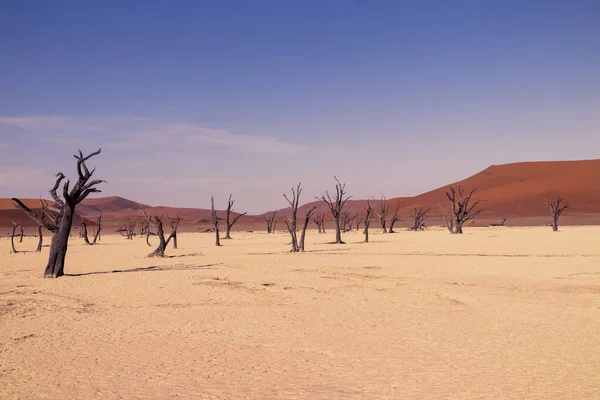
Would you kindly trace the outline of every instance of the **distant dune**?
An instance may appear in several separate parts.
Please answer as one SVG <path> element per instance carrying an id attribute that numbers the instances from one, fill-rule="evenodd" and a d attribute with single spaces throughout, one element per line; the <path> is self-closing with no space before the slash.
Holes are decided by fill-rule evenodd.
<path id="1" fill-rule="evenodd" d="M 485 210 L 478 219 L 480 224 L 486 224 L 494 221 L 501 217 L 507 217 L 512 225 L 538 225 L 546 223 L 548 212 L 543 203 L 543 197 L 551 198 L 558 193 L 571 203 L 571 209 L 564 215 L 562 222 L 568 224 L 600 224 L 600 160 L 585 160 L 581 161 L 526 162 L 491 166 L 482 171 L 454 184 L 463 186 L 467 190 L 477 188 L 474 199 L 486 200 L 482 205 Z M 210 226 L 211 210 L 204 209 L 158 206 L 154 207 L 119 197 L 90 198 L 86 199 L 76 208 L 79 214 L 92 222 L 101 212 L 107 228 L 117 226 L 127 219 L 143 218 L 142 209 L 146 209 L 149 214 L 167 214 L 174 217 L 177 213 L 182 219 L 182 230 L 192 230 L 203 229 Z M 412 208 L 420 206 L 430 207 L 437 212 L 438 208 L 437 201 L 446 202 L 444 193 L 448 186 L 446 186 L 412 197 L 396 197 L 389 200 L 391 214 L 399 204 L 399 213 L 405 217 L 409 215 Z M 28 220 L 21 211 L 16 209 L 10 199 L 0 199 L 0 226 L 11 226 L 13 220 Z M 245 217 L 235 226 L 239 229 L 263 229 L 266 212 L 262 214 Z M 317 212 L 327 212 L 325 204 L 317 200 L 300 206 L 299 212 L 301 216 L 309 207 L 317 206 Z M 366 207 L 367 200 L 352 200 L 347 201 L 347 208 L 358 213 Z M 290 215 L 290 207 L 278 210 L 279 229 L 283 229 L 283 220 Z M 22 199 L 29 206 L 39 210 L 39 199 Z M 379 199 L 370 201 L 375 208 L 379 204 Z M 433 221 L 438 222 L 434 216 Z"/>

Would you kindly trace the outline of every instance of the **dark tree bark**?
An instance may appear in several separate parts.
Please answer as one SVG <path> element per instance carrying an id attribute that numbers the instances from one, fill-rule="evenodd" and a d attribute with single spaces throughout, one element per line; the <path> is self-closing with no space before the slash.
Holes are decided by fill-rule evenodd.
<path id="1" fill-rule="evenodd" d="M 274 226 L 274 224 L 277 211 L 275 211 L 271 213 L 264 216 L 265 221 L 267 225 L 267 233 L 274 233 L 275 224 Z"/>
<path id="2" fill-rule="evenodd" d="M 451 232 L 455 234 L 463 234 L 463 224 L 474 218 L 483 211 L 482 209 L 476 210 L 476 207 L 482 200 L 475 201 L 473 204 L 469 204 L 473 194 L 476 190 L 476 188 L 471 191 L 466 197 L 464 194 L 464 189 L 460 186 L 456 187 L 450 186 L 448 191 L 445 192 L 446 196 L 452 205 L 452 210 L 450 215 L 442 206 L 444 218 L 446 225 Z M 449 221 L 451 217 L 452 222 Z"/>
<path id="3" fill-rule="evenodd" d="M 448 212 L 438 200 L 438 203 L 442 217 L 443 217 L 444 223 L 446 227 L 450 233 L 454 233 L 454 219 L 450 212 Z"/>
<path id="4" fill-rule="evenodd" d="M 215 245 L 217 246 L 221 246 L 220 242 L 219 225 L 220 218 L 218 216 L 214 206 L 214 199 L 211 195 L 211 202 L 212 220 L 216 238 Z"/>
<path id="5" fill-rule="evenodd" d="M 152 253 L 148 254 L 148 257 L 165 257 L 166 247 L 176 234 L 176 226 L 166 240 L 165 238 L 162 217 L 157 216 L 155 215 L 149 216 L 144 212 L 146 219 L 150 225 L 154 225 L 156 232 L 152 234 L 159 238 L 159 245 Z"/>
<path id="6" fill-rule="evenodd" d="M 364 221 L 364 234 L 365 236 L 364 243 L 369 243 L 369 229 L 370 223 L 373 217 L 374 211 L 371 206 L 369 201 L 368 203 L 367 201 L 367 206 Z"/>
<path id="7" fill-rule="evenodd" d="M 102 212 L 97 219 L 96 221 L 96 225 L 94 237 L 92 243 L 93 245 L 97 244 L 97 241 L 100 240 L 100 234 L 102 227 Z"/>
<path id="8" fill-rule="evenodd" d="M 558 229 L 558 220 L 561 215 L 566 209 L 570 208 L 570 202 L 565 202 L 564 198 L 563 198 L 558 195 L 556 195 L 555 201 L 551 201 L 547 199 L 544 200 L 545 205 L 549 207 L 550 212 L 552 220 L 552 230 L 556 232 Z"/>
<path id="9" fill-rule="evenodd" d="M 316 206 L 314 206 L 306 212 L 305 217 L 304 223 L 302 229 L 300 240 L 298 246 L 300 251 L 303 252 L 305 251 L 305 243 L 306 231 L 312 215 L 316 208 Z"/>
<path id="10" fill-rule="evenodd" d="M 139 226 L 140 228 L 140 236 L 147 236 L 149 226 L 148 222 L 144 220 L 145 221 L 140 222 Z"/>
<path id="11" fill-rule="evenodd" d="M 15 198 L 12 199 L 15 203 L 17 207 L 21 208 L 28 216 L 39 224 L 53 233 L 52 241 L 50 246 L 49 259 L 45 271 L 44 276 L 48 278 L 56 278 L 64 275 L 64 263 L 67 251 L 69 235 L 72 227 L 72 222 L 75 212 L 75 206 L 92 193 L 100 192 L 95 186 L 105 181 L 102 180 L 89 181 L 95 170 L 89 171 L 86 165 L 86 161 L 96 155 L 100 154 L 101 149 L 84 157 L 80 150 L 79 154 L 74 156 L 77 160 L 78 180 L 70 191 L 69 189 L 70 183 L 68 179 L 63 186 L 63 193 L 62 200 L 56 191 L 65 177 L 64 173 L 58 173 L 56 182 L 50 192 L 51 195 L 58 208 L 51 208 L 57 211 L 57 216 L 48 221 L 42 219 L 19 200 Z"/>
<path id="12" fill-rule="evenodd" d="M 389 233 L 395 233 L 395 231 L 393 229 L 395 224 L 400 218 L 398 212 L 400 205 L 401 204 L 398 204 L 393 215 L 392 216 L 390 220 Z"/>
<path id="13" fill-rule="evenodd" d="M 24 224 L 21 220 L 21 222 L 19 222 L 20 236 L 19 243 L 22 243 L 24 235 Z"/>
<path id="14" fill-rule="evenodd" d="M 346 193 L 346 183 L 342 184 L 334 175 L 336 182 L 335 193 L 332 197 L 327 190 L 324 195 L 317 199 L 325 202 L 333 218 L 335 223 L 336 235 L 335 244 L 344 244 L 341 237 L 341 214 L 343 210 L 345 203 L 352 197 L 350 196 L 345 197 Z"/>
<path id="15" fill-rule="evenodd" d="M 422 206 L 418 208 L 414 208 L 411 214 L 411 218 L 413 219 L 413 226 L 409 228 L 409 230 L 418 231 L 426 229 L 425 221 L 428 217 L 428 215 L 431 210 L 430 208 L 425 208 Z"/>
<path id="16" fill-rule="evenodd" d="M 232 200 L 232 195 L 230 194 L 226 211 L 226 234 L 224 238 L 225 239 L 231 239 L 230 233 L 231 229 L 236 222 L 240 219 L 248 213 L 246 212 L 245 212 L 236 216 L 233 220 L 230 220 L 231 214 L 233 210 L 233 205 L 236 201 Z"/>
<path id="17" fill-rule="evenodd" d="M 362 216 L 356 216 L 356 230 L 359 231 L 360 229 L 361 224 L 364 222 L 364 217 Z"/>
<path id="18" fill-rule="evenodd" d="M 79 236 L 84 239 L 86 245 L 91 245 L 93 244 L 89 241 L 87 229 L 87 224 L 84 218 L 85 217 L 81 217 L 81 225 L 80 229 Z"/>
<path id="19" fill-rule="evenodd" d="M 321 234 L 326 233 L 324 225 L 325 215 L 324 213 L 317 213 L 314 218 L 313 220 L 317 226 L 318 230 L 318 233 Z"/>
<path id="20" fill-rule="evenodd" d="M 136 220 L 132 220 L 124 223 L 118 231 L 122 236 L 126 236 L 127 241 L 128 240 L 132 240 L 135 235 L 135 229 L 137 224 Z"/>
<path id="21" fill-rule="evenodd" d="M 171 234 L 173 241 L 173 249 L 177 249 L 178 247 L 177 238 L 177 234 L 178 226 L 181 220 L 181 219 L 177 213 L 176 218 L 172 219 L 167 214 L 167 219 L 172 229 L 172 233 Z"/>
<path id="22" fill-rule="evenodd" d="M 386 225 L 387 214 L 388 208 L 388 204 L 386 199 L 385 196 L 382 196 L 379 206 L 379 212 L 375 211 L 380 221 L 383 233 L 388 233 L 388 231 Z"/>
<path id="23" fill-rule="evenodd" d="M 14 240 L 16 234 L 16 230 L 19 228 L 21 228 L 21 224 L 13 221 L 13 227 L 11 237 L 11 246 L 12 248 L 11 253 L 17 254 L 17 251 L 15 247 Z"/>
<path id="24" fill-rule="evenodd" d="M 43 244 L 43 237 L 42 226 L 40 225 L 38 225 L 38 244 L 36 250 L 36 252 L 41 252 Z M 43 219 L 43 216 L 42 217 Z"/>
<path id="25" fill-rule="evenodd" d="M 298 183 L 297 188 L 292 188 L 292 196 L 291 200 L 285 193 L 283 195 L 290 205 L 291 209 L 291 217 L 285 221 L 288 231 L 291 236 L 291 252 L 296 252 L 300 251 L 299 243 L 297 236 L 297 213 L 299 202 L 300 195 L 302 191 L 301 184 L 302 183 Z"/>

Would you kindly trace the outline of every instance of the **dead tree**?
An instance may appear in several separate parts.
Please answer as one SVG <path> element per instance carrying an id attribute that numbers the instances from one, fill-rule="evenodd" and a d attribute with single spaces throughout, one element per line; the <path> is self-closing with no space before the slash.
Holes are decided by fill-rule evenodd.
<path id="1" fill-rule="evenodd" d="M 126 236 L 127 241 L 128 240 L 132 240 L 135 235 L 135 230 L 137 223 L 135 220 L 132 220 L 125 223 L 124 223 L 118 231 L 122 236 Z"/>
<path id="2" fill-rule="evenodd" d="M 275 211 L 271 213 L 264 216 L 265 221 L 267 225 L 267 233 L 273 233 L 275 232 L 274 228 L 275 228 L 274 222 L 275 224 L 275 216 L 276 218 L 277 211 Z"/>
<path id="3" fill-rule="evenodd" d="M 505 226 L 505 221 L 506 223 L 507 218 L 503 217 L 501 222 L 499 223 L 493 223 L 489 224 L 490 227 L 494 227 Z"/>
<path id="4" fill-rule="evenodd" d="M 84 239 L 86 245 L 91 245 L 93 244 L 89 241 L 87 230 L 87 224 L 84 218 L 85 217 L 81 217 L 81 225 L 79 233 L 79 236 Z"/>
<path id="5" fill-rule="evenodd" d="M 364 221 L 364 234 L 365 236 L 364 243 L 369 243 L 369 229 L 370 223 L 373 217 L 374 211 L 370 204 L 370 202 L 367 202 L 367 206 Z"/>
<path id="6" fill-rule="evenodd" d="M 414 208 L 411 214 L 411 218 L 413 219 L 413 226 L 409 228 L 409 230 L 418 231 L 426 229 L 425 221 L 428 217 L 428 213 L 432 210 L 429 208 L 426 209 L 422 206 L 418 208 Z"/>
<path id="7" fill-rule="evenodd" d="M 316 206 L 314 206 L 306 212 L 303 226 L 300 239 L 298 246 L 300 251 L 303 252 L 305 251 L 305 243 L 306 231 L 311 217 L 313 213 L 316 208 Z"/>
<path id="8" fill-rule="evenodd" d="M 561 215 L 564 211 L 566 209 L 570 208 L 570 202 L 565 202 L 564 198 L 563 198 L 558 195 L 556 195 L 555 201 L 551 201 L 547 199 L 544 199 L 545 206 L 548 206 L 551 214 L 552 222 L 551 221 L 553 231 L 558 231 L 558 220 Z"/>
<path id="9" fill-rule="evenodd" d="M 448 191 L 445 192 L 446 196 L 452 205 L 452 209 L 451 214 L 446 212 L 446 210 L 442 207 L 444 219 L 449 230 L 455 234 L 463 234 L 463 225 L 468 221 L 474 218 L 484 210 L 481 209 L 477 210 L 475 209 L 481 200 L 476 201 L 472 204 L 469 204 L 473 194 L 476 190 L 476 188 L 472 190 L 466 197 L 464 194 L 464 189 L 460 186 L 456 187 L 450 186 Z"/>
<path id="10" fill-rule="evenodd" d="M 393 228 L 395 224 L 400 218 L 398 212 L 400 205 L 401 204 L 398 204 L 393 215 L 392 216 L 390 220 L 389 233 L 395 233 L 395 230 L 394 232 Z"/>
<path id="11" fill-rule="evenodd" d="M 24 225 L 23 221 L 20 221 L 18 224 L 20 232 L 20 236 L 19 243 L 22 243 L 24 236 Z"/>
<path id="12" fill-rule="evenodd" d="M 211 212 L 213 224 L 214 229 L 216 237 L 215 245 L 217 246 L 221 246 L 220 242 L 219 225 L 219 221 L 222 219 L 218 217 L 218 216 L 214 206 L 214 199 L 211 195 Z"/>
<path id="13" fill-rule="evenodd" d="M 316 213 L 316 214 L 313 220 L 317 226 L 319 234 L 326 233 L 324 225 L 325 215 L 324 213 Z"/>
<path id="14" fill-rule="evenodd" d="M 302 191 L 301 184 L 300 182 L 295 189 L 292 186 L 292 193 L 291 200 L 286 194 L 282 194 L 286 200 L 290 204 L 291 210 L 291 216 L 285 221 L 287 229 L 291 236 L 291 248 L 290 252 L 299 252 L 300 248 L 297 236 L 297 213 L 299 202 L 300 195 Z"/>
<path id="15" fill-rule="evenodd" d="M 332 197 L 327 190 L 324 195 L 317 199 L 325 202 L 335 222 L 336 234 L 335 244 L 344 244 L 341 237 L 341 223 L 340 219 L 345 203 L 352 197 L 350 196 L 345 197 L 346 193 L 346 183 L 342 184 L 334 175 L 336 182 L 335 189 L 335 193 Z"/>
<path id="16" fill-rule="evenodd" d="M 159 244 L 157 248 L 151 253 L 146 257 L 165 257 L 165 250 L 171 239 L 173 239 L 176 234 L 176 229 L 171 232 L 171 233 L 166 240 L 165 238 L 162 217 L 156 216 L 157 215 L 148 216 L 144 210 L 145 218 L 149 225 L 154 225 L 156 229 L 156 232 L 152 234 L 159 238 Z"/>
<path id="17" fill-rule="evenodd" d="M 100 240 L 100 234 L 102 227 L 102 213 L 100 213 L 100 214 L 96 221 L 96 224 L 94 236 L 92 243 L 92 245 L 98 244 L 97 243 L 97 241 Z"/>
<path id="18" fill-rule="evenodd" d="M 351 214 L 351 210 L 347 210 L 342 212 L 342 232 L 346 232 L 352 229 L 352 221 L 354 217 Z"/>
<path id="19" fill-rule="evenodd" d="M 231 227 L 237 222 L 245 215 L 248 213 L 243 213 L 238 215 L 232 220 L 230 220 L 231 216 L 231 212 L 233 211 L 233 203 L 235 203 L 235 200 L 231 200 L 231 195 L 229 195 L 229 200 L 227 203 L 227 210 L 225 213 L 225 237 L 222 239 L 231 239 Z"/>
<path id="20" fill-rule="evenodd" d="M 178 248 L 177 243 L 177 234 L 178 226 L 181 220 L 181 219 L 177 213 L 176 218 L 170 218 L 167 213 L 167 216 L 166 216 L 170 226 L 171 226 L 172 231 L 171 235 L 173 239 L 173 249 L 177 249 Z"/>
<path id="21" fill-rule="evenodd" d="M 382 196 L 379 206 L 379 211 L 375 211 L 375 212 L 380 220 L 381 228 L 382 226 L 383 233 L 388 233 L 387 227 L 386 226 L 386 222 L 388 207 L 387 201 L 385 197 L 386 196 Z"/>
<path id="22" fill-rule="evenodd" d="M 49 260 L 45 270 L 44 276 L 48 278 L 56 278 L 64 275 L 64 263 L 67 251 L 69 235 L 71 230 L 73 218 L 75 214 L 75 206 L 92 193 L 101 192 L 95 186 L 105 181 L 102 180 L 90 180 L 95 170 L 89 171 L 86 165 L 86 161 L 96 155 L 100 154 L 101 150 L 99 150 L 84 157 L 80 150 L 79 154 L 74 156 L 77 160 L 78 179 L 73 188 L 69 191 L 70 182 L 68 179 L 63 186 L 63 199 L 57 194 L 57 190 L 65 177 L 64 173 L 58 173 L 56 182 L 50 192 L 53 199 L 56 204 L 56 207 L 49 208 L 56 211 L 57 217 L 48 221 L 42 219 L 18 199 L 12 198 L 17 207 L 21 208 L 29 217 L 53 233 L 52 241 L 50 247 Z"/>
<path id="23" fill-rule="evenodd" d="M 11 245 L 12 249 L 11 253 L 12 253 L 16 254 L 17 252 L 16 247 L 15 249 L 14 239 L 17 228 L 21 228 L 22 231 L 22 228 L 21 223 L 15 222 L 13 220 L 13 227 L 11 237 Z"/>
<path id="24" fill-rule="evenodd" d="M 139 226 L 140 230 L 140 236 L 142 236 L 147 235 L 149 227 L 149 226 L 148 222 L 144 220 L 145 221 L 140 222 Z"/>
<path id="25" fill-rule="evenodd" d="M 359 231 L 360 229 L 361 223 L 363 223 L 365 217 L 357 215 L 356 218 L 356 230 Z"/>

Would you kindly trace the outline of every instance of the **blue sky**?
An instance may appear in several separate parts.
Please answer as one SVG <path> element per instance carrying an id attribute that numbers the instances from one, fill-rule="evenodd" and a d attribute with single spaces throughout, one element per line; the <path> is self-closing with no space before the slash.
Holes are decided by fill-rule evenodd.
<path id="1" fill-rule="evenodd" d="M 208 207 L 211 194 L 222 202 L 233 192 L 238 209 L 257 213 L 287 205 L 281 194 L 298 181 L 305 183 L 304 202 L 332 187 L 334 174 L 344 181 L 355 198 L 413 195 L 465 177 L 490 165 L 519 161 L 600 158 L 600 3 L 596 1 L 386 1 L 382 0 L 164 1 L 54 1 L 0 0 L 0 197 L 46 195 L 58 170 L 70 175 L 75 171 L 73 153 L 80 147 L 84 152 L 103 147 L 103 154 L 95 159 L 97 175 L 109 181 L 102 192 L 156 205 Z"/>

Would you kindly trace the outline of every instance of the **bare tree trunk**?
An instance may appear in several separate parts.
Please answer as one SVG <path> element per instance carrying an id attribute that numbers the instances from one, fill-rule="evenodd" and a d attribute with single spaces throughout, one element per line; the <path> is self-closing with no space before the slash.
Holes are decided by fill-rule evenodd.
<path id="1" fill-rule="evenodd" d="M 38 225 L 38 244 L 36 250 L 36 252 L 41 252 L 43 243 L 43 239 L 42 226 L 40 225 Z"/>
<path id="2" fill-rule="evenodd" d="M 275 211 L 270 214 L 264 216 L 265 221 L 267 225 L 267 233 L 274 233 L 275 224 L 274 226 L 275 217 L 277 212 L 278 211 Z"/>
<path id="3" fill-rule="evenodd" d="M 22 243 L 24 235 L 24 227 L 23 222 L 20 222 L 19 224 L 20 232 L 20 236 L 19 243 Z"/>
<path id="4" fill-rule="evenodd" d="M 311 209 L 306 212 L 305 219 L 302 230 L 299 245 L 299 250 L 302 252 L 306 251 L 305 250 L 305 241 L 306 231 L 312 214 L 316 208 L 314 205 Z"/>
<path id="5" fill-rule="evenodd" d="M 452 210 L 451 214 L 446 211 L 444 207 L 440 205 L 446 226 L 451 233 L 458 234 L 463 234 L 463 224 L 476 217 L 482 210 L 475 210 L 475 207 L 482 201 L 479 200 L 470 205 L 471 198 L 476 189 L 474 189 L 466 196 L 464 196 L 464 189 L 460 186 L 456 187 L 450 186 L 448 191 L 445 192 L 446 196 L 450 201 L 452 205 Z"/>
<path id="6" fill-rule="evenodd" d="M 554 232 L 558 231 L 558 220 L 561 215 L 566 209 L 570 208 L 570 202 L 564 202 L 564 198 L 560 197 L 557 193 L 556 199 L 553 201 L 549 201 L 548 199 L 544 199 L 545 204 L 549 207 L 552 219 L 552 229 Z"/>
<path id="7" fill-rule="evenodd" d="M 371 220 L 373 216 L 374 211 L 371 206 L 369 202 L 367 202 L 367 207 L 364 222 L 364 234 L 365 236 L 364 243 L 369 243 L 369 228 Z"/>
<path id="8" fill-rule="evenodd" d="M 75 208 L 66 203 L 63 212 L 62 218 L 57 231 L 53 235 L 51 240 L 48 263 L 45 270 L 44 277 L 47 278 L 57 278 L 64 275 L 64 263 L 68 247 L 68 241 Z"/>
<path id="9" fill-rule="evenodd" d="M 216 238 L 215 243 L 216 246 L 221 246 L 220 241 L 219 226 L 219 222 L 220 218 L 217 215 L 217 213 L 214 207 L 214 199 L 211 195 L 211 203 L 212 217 L 214 229 Z"/>
<path id="10" fill-rule="evenodd" d="M 291 252 L 296 252 L 300 251 L 300 249 L 297 237 L 297 213 L 299 202 L 299 198 L 302 191 L 301 184 L 300 182 L 296 189 L 292 188 L 292 199 L 290 200 L 285 193 L 283 195 L 290 205 L 291 209 L 291 219 L 285 221 L 287 229 L 291 236 Z"/>
<path id="11" fill-rule="evenodd" d="M 95 245 L 100 238 L 100 234 L 102 227 L 102 215 L 101 213 L 96 222 L 96 229 L 92 244 Z"/>
<path id="12" fill-rule="evenodd" d="M 335 244 L 344 244 L 341 237 L 341 227 L 340 220 L 344 205 L 352 196 L 345 197 L 346 192 L 345 190 L 346 184 L 341 184 L 337 177 L 334 177 L 337 183 L 335 187 L 336 191 L 335 195 L 333 197 L 326 191 L 324 195 L 317 199 L 322 201 L 326 203 L 333 218 L 335 222 L 336 233 L 336 237 Z"/>
<path id="13" fill-rule="evenodd" d="M 177 234 L 178 226 L 180 222 L 181 219 L 178 214 L 177 214 L 175 219 L 171 219 L 167 214 L 167 218 L 172 229 L 172 232 L 170 236 L 173 240 L 173 248 L 176 249 L 178 248 L 177 239 Z"/>
<path id="14" fill-rule="evenodd" d="M 386 225 L 386 220 L 388 208 L 387 200 L 386 200 L 385 196 L 382 196 L 379 207 L 379 212 L 376 212 L 379 218 L 383 233 L 388 233 L 388 231 Z"/>
<path id="15" fill-rule="evenodd" d="M 13 222 L 13 227 L 11 237 L 11 245 L 12 249 L 11 253 L 17 254 L 17 251 L 14 244 L 14 240 L 16 229 L 20 227 L 20 223 Z"/>
<path id="16" fill-rule="evenodd" d="M 224 238 L 225 239 L 231 239 L 231 238 L 230 234 L 232 226 L 240 219 L 248 213 L 245 212 L 235 217 L 231 222 L 230 217 L 230 216 L 233 210 L 233 205 L 236 201 L 232 200 L 232 195 L 230 194 L 226 211 L 226 234 Z"/>
<path id="17" fill-rule="evenodd" d="M 84 240 L 87 245 L 91 245 L 92 243 L 89 241 L 87 229 L 87 225 L 84 218 L 82 216 L 81 219 L 81 225 L 82 223 L 80 235 Z"/>
<path id="18" fill-rule="evenodd" d="M 159 245 L 152 253 L 148 254 L 148 257 L 164 257 L 165 252 L 167 243 L 165 239 L 162 221 L 158 216 L 154 216 L 152 222 L 155 226 L 157 230 L 156 235 L 159 239 Z"/>

